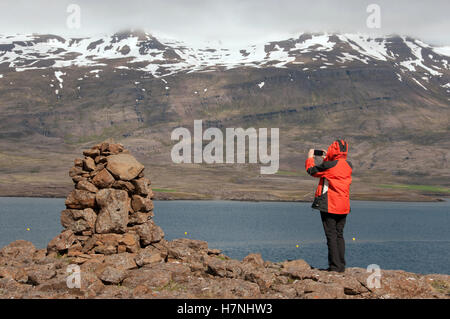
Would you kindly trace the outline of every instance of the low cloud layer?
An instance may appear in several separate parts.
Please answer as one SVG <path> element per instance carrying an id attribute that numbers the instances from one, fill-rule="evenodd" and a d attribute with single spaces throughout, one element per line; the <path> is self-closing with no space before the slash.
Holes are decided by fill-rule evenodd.
<path id="1" fill-rule="evenodd" d="M 128 28 L 140 28 L 150 32 L 160 33 L 189 41 L 219 40 L 230 43 L 252 42 L 274 38 L 289 37 L 305 31 L 320 32 L 358 32 L 378 35 L 394 33 L 413 36 L 435 45 L 450 45 L 450 20 L 448 16 L 450 5 L 449 0 L 423 1 L 369 1 L 353 0 L 341 1 L 257 0 L 244 1 L 234 0 L 161 0 L 155 1 L 133 0 L 10 0 L 2 0 L 0 4 L 0 34 L 19 33 L 53 33 L 73 36 L 115 32 Z M 381 12 L 381 29 L 371 29 L 367 27 L 366 20 L 370 13 L 366 12 L 367 6 L 372 3 L 379 5 Z M 67 7 L 71 4 L 76 4 L 80 7 L 81 29 L 69 29 L 66 24 L 68 14 Z"/>

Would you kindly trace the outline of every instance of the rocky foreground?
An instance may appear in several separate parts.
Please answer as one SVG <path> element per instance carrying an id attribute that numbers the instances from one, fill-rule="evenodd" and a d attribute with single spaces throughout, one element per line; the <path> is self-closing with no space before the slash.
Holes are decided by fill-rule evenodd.
<path id="1" fill-rule="evenodd" d="M 80 266 L 81 284 L 80 288 L 69 288 L 67 282 L 71 266 L 75 261 L 73 257 L 48 255 L 46 249 L 37 250 L 30 242 L 16 241 L 3 248 L 0 252 L 0 298 L 304 298 L 309 299 L 332 298 L 450 298 L 450 275 L 419 275 L 402 271 L 381 270 L 381 288 L 367 288 L 367 278 L 370 274 L 361 268 L 348 268 L 344 274 L 312 269 L 304 260 L 298 260 L 276 263 L 263 260 L 259 254 L 250 254 L 241 261 L 231 259 L 214 249 L 209 249 L 206 242 L 184 238 L 168 242 L 163 240 L 157 244 L 150 245 L 136 253 L 125 252 L 117 254 L 88 257 Z"/>
<path id="2" fill-rule="evenodd" d="M 84 158 L 76 159 L 69 173 L 76 187 L 66 198 L 66 209 L 61 212 L 62 233 L 51 240 L 46 249 L 37 249 L 32 243 L 21 240 L 13 242 L 0 250 L 0 298 L 315 298 L 450 298 L 450 275 L 419 275 L 402 271 L 381 270 L 380 288 L 373 288 L 367 278 L 374 275 L 361 268 L 348 268 L 345 273 L 328 272 L 310 267 L 304 260 L 277 262 L 264 261 L 259 254 L 250 254 L 241 261 L 231 259 L 219 250 L 208 248 L 207 242 L 185 238 L 168 241 L 164 239 L 164 231 L 153 222 L 153 195 L 148 178 L 144 177 L 144 167 L 120 144 L 103 142 L 84 152 Z"/>

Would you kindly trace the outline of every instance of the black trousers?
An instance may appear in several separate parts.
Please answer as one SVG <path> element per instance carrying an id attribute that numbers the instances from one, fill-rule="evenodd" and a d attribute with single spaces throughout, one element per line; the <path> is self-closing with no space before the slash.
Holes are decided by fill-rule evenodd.
<path id="1" fill-rule="evenodd" d="M 334 214 L 323 212 L 321 212 L 321 217 L 327 241 L 328 251 L 328 256 L 329 270 L 333 271 L 344 272 L 345 270 L 345 241 L 343 235 L 343 233 L 347 215 L 345 214 Z"/>

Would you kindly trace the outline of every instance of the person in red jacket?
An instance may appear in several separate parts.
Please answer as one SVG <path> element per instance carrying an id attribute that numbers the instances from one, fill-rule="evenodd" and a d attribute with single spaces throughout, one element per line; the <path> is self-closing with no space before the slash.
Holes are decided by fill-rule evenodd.
<path id="1" fill-rule="evenodd" d="M 322 222 L 327 240 L 329 271 L 345 272 L 345 242 L 343 234 L 347 214 L 350 212 L 350 204 L 349 193 L 352 180 L 351 176 L 352 172 L 352 164 L 347 160 L 348 148 L 348 144 L 344 139 L 340 139 L 333 142 L 325 153 L 323 162 L 319 165 L 315 165 L 314 154 L 314 150 L 310 149 L 305 165 L 306 170 L 311 176 L 320 178 L 318 186 L 316 190 L 312 208 L 320 210 Z"/>

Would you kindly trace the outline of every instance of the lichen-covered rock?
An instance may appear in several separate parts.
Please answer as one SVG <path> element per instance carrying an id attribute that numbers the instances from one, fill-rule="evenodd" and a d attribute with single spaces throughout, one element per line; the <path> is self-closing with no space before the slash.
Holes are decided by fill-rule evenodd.
<path id="1" fill-rule="evenodd" d="M 96 164 L 93 158 L 91 157 L 86 157 L 83 161 L 83 166 L 84 170 L 88 171 L 88 172 L 92 171 L 96 169 Z"/>
<path id="2" fill-rule="evenodd" d="M 45 264 L 43 265 L 33 265 L 29 267 L 28 266 L 25 270 L 27 274 L 28 278 L 27 282 L 33 285 L 39 285 L 57 276 L 56 268 L 54 264 Z"/>
<path id="3" fill-rule="evenodd" d="M 264 261 L 262 258 L 261 254 L 257 253 L 253 253 L 248 255 L 243 259 L 244 264 L 245 263 L 250 263 L 256 266 L 264 267 Z"/>
<path id="4" fill-rule="evenodd" d="M 127 181 L 131 180 L 135 178 L 141 173 L 144 168 L 144 166 L 135 159 L 132 155 L 126 154 L 119 154 L 115 155 L 107 156 L 107 165 L 106 167 L 110 173 L 118 179 L 122 180 Z"/>
<path id="5" fill-rule="evenodd" d="M 116 268 L 112 266 L 107 266 L 98 271 L 98 277 L 102 282 L 110 284 L 118 284 L 122 282 L 125 278 L 128 272 L 124 269 L 118 268 Z"/>
<path id="6" fill-rule="evenodd" d="M 100 211 L 98 215 L 95 228 L 96 232 L 101 234 L 108 233 L 124 233 L 127 229 L 129 208 L 128 203 L 128 195 L 126 191 L 113 189 L 101 189 L 96 196 L 96 201 L 100 208 Z"/>
<path id="7" fill-rule="evenodd" d="M 130 288 L 134 288 L 138 286 L 143 285 L 149 288 L 162 288 L 166 286 L 170 283 L 172 278 L 172 274 L 164 270 L 148 268 L 141 268 L 139 269 L 131 270 L 121 284 L 125 287 Z"/>
<path id="8" fill-rule="evenodd" d="M 164 260 L 164 259 L 160 251 L 152 246 L 148 246 L 143 249 L 142 248 L 136 256 L 135 259 L 136 264 L 141 267 L 141 266 L 149 264 L 158 263 Z"/>
<path id="9" fill-rule="evenodd" d="M 75 233 L 80 233 L 84 231 L 93 231 L 95 228 L 95 223 L 97 218 L 97 214 L 95 212 L 92 208 L 88 208 L 83 210 L 67 209 L 61 212 L 61 222 L 62 226 L 73 231 Z"/>
<path id="10" fill-rule="evenodd" d="M 9 258 L 23 261 L 32 259 L 33 255 L 37 250 L 35 246 L 31 242 L 23 240 L 18 240 L 11 243 L 4 247 L 0 251 L 0 257 L 4 258 L 9 259 Z"/>
<path id="11" fill-rule="evenodd" d="M 74 234 L 72 230 L 68 229 L 67 229 L 57 236 L 50 241 L 47 247 L 47 251 L 50 252 L 62 252 L 70 248 L 75 241 L 76 239 Z"/>
<path id="12" fill-rule="evenodd" d="M 332 299 L 341 298 L 345 297 L 345 295 L 343 287 L 337 284 L 333 283 L 324 283 L 316 281 L 310 279 L 306 279 L 298 282 L 294 285 L 298 295 L 305 299 Z"/>
<path id="13" fill-rule="evenodd" d="M 153 212 L 131 212 L 129 216 L 129 225 L 131 225 L 144 224 L 154 216 Z"/>
<path id="14" fill-rule="evenodd" d="M 115 180 L 113 176 L 111 175 L 107 169 L 101 169 L 95 176 L 92 180 L 92 182 L 96 187 L 101 188 L 108 188 L 112 186 L 114 184 Z"/>
<path id="15" fill-rule="evenodd" d="M 113 188 L 125 190 L 132 193 L 135 191 L 135 187 L 132 183 L 127 181 L 123 181 L 119 180 L 114 182 L 111 187 Z"/>
<path id="16" fill-rule="evenodd" d="M 125 253 L 120 253 L 118 254 L 111 255 L 105 257 L 104 262 L 105 264 L 113 266 L 114 268 L 128 270 L 137 268 L 137 265 L 135 261 L 135 254 Z"/>
<path id="17" fill-rule="evenodd" d="M 132 229 L 136 231 L 136 232 L 139 236 L 141 244 L 144 246 L 150 245 L 150 244 L 158 242 L 164 237 L 164 233 L 162 229 L 154 224 L 153 221 L 149 220 L 143 224 L 133 226 Z"/>
<path id="18" fill-rule="evenodd" d="M 301 279 L 310 276 L 311 266 L 303 260 L 300 259 L 298 260 L 287 261 L 282 264 L 283 268 L 282 269 L 282 274 L 285 275 L 289 276 L 293 278 L 299 278 Z"/>
<path id="19" fill-rule="evenodd" d="M 153 210 L 153 203 L 151 199 L 147 198 L 137 195 L 133 195 L 132 198 L 131 205 L 134 211 L 137 212 L 148 212 Z"/>
<path id="20" fill-rule="evenodd" d="M 97 148 L 93 148 L 88 150 L 83 151 L 83 155 L 90 157 L 95 159 L 99 154 L 100 156 L 100 150 Z"/>
<path id="21" fill-rule="evenodd" d="M 92 193 L 94 193 L 98 192 L 98 188 L 93 184 L 92 183 L 87 181 L 88 180 L 80 180 L 76 185 L 76 189 L 88 191 Z"/>
<path id="22" fill-rule="evenodd" d="M 149 179 L 144 177 L 142 178 L 140 178 L 133 180 L 133 183 L 135 187 L 136 191 L 137 194 L 145 197 L 145 196 L 149 195 L 150 191 L 151 191 L 150 184 L 151 184 Z"/>
<path id="23" fill-rule="evenodd" d="M 92 193 L 88 191 L 84 190 L 74 189 L 68 196 L 65 202 L 66 207 L 70 209 L 75 209 L 94 208 L 95 206 L 95 194 Z"/>

